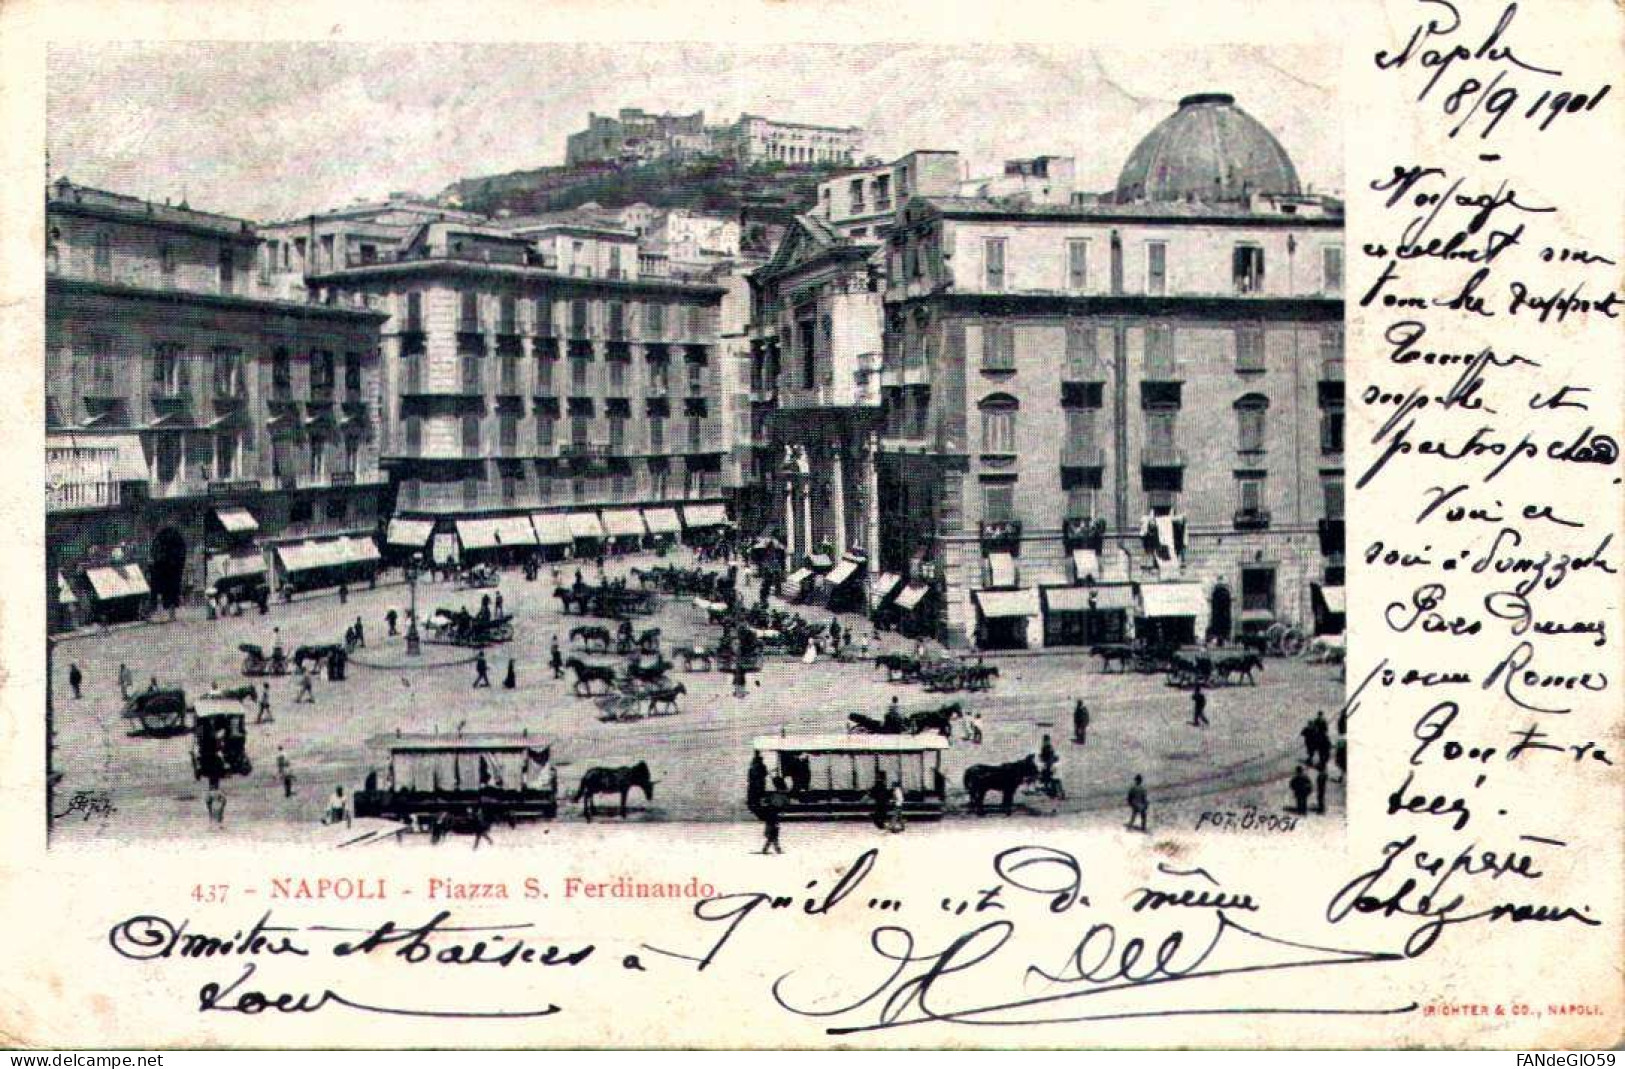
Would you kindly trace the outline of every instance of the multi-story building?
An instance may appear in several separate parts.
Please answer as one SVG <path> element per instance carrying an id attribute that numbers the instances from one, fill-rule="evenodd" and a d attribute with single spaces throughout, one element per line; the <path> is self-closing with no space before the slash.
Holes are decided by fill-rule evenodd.
<path id="1" fill-rule="evenodd" d="M 1035 158 L 1006 160 L 1002 175 L 967 180 L 959 184 L 958 195 L 965 197 L 987 199 L 1020 199 L 1033 204 L 1068 204 L 1073 200 L 1075 188 L 1075 161 L 1073 157 L 1041 156 Z"/>
<path id="2" fill-rule="evenodd" d="M 77 186 L 64 179 L 47 188 L 46 374 L 48 566 L 53 580 L 52 625 L 137 611 L 152 599 L 170 605 L 218 583 L 318 570 L 340 574 L 344 563 L 377 560 L 372 536 L 385 509 L 387 488 L 377 463 L 379 312 L 272 300 L 259 256 L 260 237 L 248 221 Z"/>
<path id="3" fill-rule="evenodd" d="M 1190 96 L 1133 151 L 1113 192 L 1077 206 L 978 198 L 915 197 L 907 203 L 888 242 L 881 437 L 877 462 L 881 567 L 930 586 L 936 626 L 948 640 L 995 646 L 1090 643 L 1137 633 L 1170 642 L 1233 634 L 1283 621 L 1308 628 L 1341 588 L 1343 483 L 1343 216 L 1340 201 L 1304 194 L 1289 156 L 1271 134 L 1223 94 Z M 801 358 L 787 357 L 778 381 L 805 379 Z"/>
<path id="4" fill-rule="evenodd" d="M 960 161 L 957 151 L 916 150 L 891 163 L 844 172 L 819 184 L 817 205 L 808 213 L 825 221 L 836 233 L 853 240 L 878 242 L 890 233 L 899 206 L 912 196 L 951 196 L 958 192 Z"/>
<path id="5" fill-rule="evenodd" d="M 262 225 L 257 229 L 261 237 L 262 274 L 269 276 L 272 295 L 282 299 L 305 301 L 307 293 L 306 276 L 331 272 L 340 267 L 371 263 L 393 258 L 400 246 L 425 222 L 438 220 L 474 225 L 484 222 L 482 216 L 446 207 L 406 193 L 393 193 L 381 202 L 362 202 L 296 219 Z"/>
<path id="6" fill-rule="evenodd" d="M 831 127 L 773 120 L 745 113 L 734 124 L 716 129 L 713 138 L 717 154 L 736 160 L 739 164 L 778 163 L 794 166 L 829 165 L 850 165 L 856 162 L 862 149 L 863 129 L 856 127 Z"/>
<path id="7" fill-rule="evenodd" d="M 567 136 L 566 162 L 570 167 L 592 162 L 644 162 L 656 159 L 708 154 L 712 151 L 712 134 L 705 124 L 703 110 L 687 115 L 649 113 L 637 108 L 622 108 L 616 117 L 589 113 L 588 126 L 583 130 Z"/>
<path id="8" fill-rule="evenodd" d="M 397 484 L 396 515 L 388 534 L 392 544 L 408 551 L 430 546 L 438 557 L 492 551 L 579 548 L 611 539 L 677 534 L 726 522 L 721 474 L 726 445 L 718 400 L 721 370 L 716 336 L 721 288 L 641 277 L 634 235 L 614 228 L 595 231 L 580 220 L 565 223 L 528 221 L 508 230 L 427 223 L 392 262 L 351 266 L 311 280 L 322 297 L 379 304 L 389 312 L 383 335 L 385 461 Z"/>

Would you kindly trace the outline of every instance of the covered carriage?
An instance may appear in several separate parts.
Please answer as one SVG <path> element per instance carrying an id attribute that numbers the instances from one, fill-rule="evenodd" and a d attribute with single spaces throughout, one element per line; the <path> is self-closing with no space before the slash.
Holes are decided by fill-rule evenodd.
<path id="1" fill-rule="evenodd" d="M 388 765 L 381 783 L 375 772 L 353 797 L 356 817 L 377 817 L 417 825 L 426 820 L 455 819 L 476 812 L 488 820 L 514 821 L 553 818 L 557 813 L 557 777 L 551 766 L 551 746 L 521 732 L 457 735 L 397 735 L 374 741 L 375 746 L 388 749 Z"/>
<path id="2" fill-rule="evenodd" d="M 902 782 L 904 819 L 940 819 L 946 804 L 946 783 L 941 767 L 941 755 L 950 743 L 939 735 L 906 736 L 834 735 L 764 737 L 753 741 L 753 750 L 763 758 L 770 778 L 758 797 L 746 799 L 755 813 L 773 805 L 784 820 L 838 820 L 871 818 L 876 810 L 876 789 L 883 777 L 886 787 Z"/>

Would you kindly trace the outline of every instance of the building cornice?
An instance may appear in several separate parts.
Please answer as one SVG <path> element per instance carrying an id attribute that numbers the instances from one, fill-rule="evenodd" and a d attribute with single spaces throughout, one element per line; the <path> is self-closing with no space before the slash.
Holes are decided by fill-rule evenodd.
<path id="1" fill-rule="evenodd" d="M 232 295 L 211 294 L 179 289 L 159 289 L 55 275 L 47 275 L 47 293 L 98 295 L 148 301 L 159 304 L 180 305 L 195 305 L 312 318 L 346 319 L 367 322 L 381 322 L 388 318 L 388 312 Z"/>
<path id="2" fill-rule="evenodd" d="M 488 263 L 437 257 L 359 266 L 307 277 L 307 284 L 340 286 L 347 283 L 416 275 L 438 274 L 490 276 L 511 279 L 532 279 L 552 286 L 590 291 L 607 289 L 627 293 L 669 293 L 688 296 L 723 296 L 727 290 L 720 286 L 661 279 L 626 280 L 570 275 L 525 265 Z"/>
<path id="3" fill-rule="evenodd" d="M 947 312 L 972 313 L 989 316 L 1012 315 L 1084 315 L 1220 319 L 1275 321 L 1302 320 L 1319 322 L 1342 321 L 1345 301 L 1339 296 L 1268 297 L 1255 298 L 1214 295 L 1115 295 L 979 293 L 943 291 L 898 300 L 887 298 L 887 308 L 935 307 Z"/>

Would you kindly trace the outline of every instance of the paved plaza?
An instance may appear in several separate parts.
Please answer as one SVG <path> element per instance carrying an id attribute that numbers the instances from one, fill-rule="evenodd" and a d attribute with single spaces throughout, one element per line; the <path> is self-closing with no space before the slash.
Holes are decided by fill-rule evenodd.
<path id="1" fill-rule="evenodd" d="M 190 696 L 243 681 L 239 642 L 271 647 L 273 627 L 280 626 L 285 647 L 341 641 L 345 626 L 361 616 L 368 646 L 354 655 L 346 682 L 317 681 L 314 704 L 294 704 L 296 676 L 271 679 L 273 723 L 248 727 L 253 775 L 224 781 L 228 807 L 221 835 L 319 843 L 341 841 L 318 820 L 335 784 L 352 791 L 388 758 L 375 741 L 396 732 L 525 732 L 551 747 L 565 797 L 587 768 L 648 762 L 657 781 L 652 803 L 634 791 L 631 821 L 747 821 L 745 782 L 752 738 L 766 735 L 841 732 L 851 711 L 880 717 L 894 694 L 906 713 L 957 701 L 981 712 L 984 742 L 975 746 L 957 737 L 943 759 L 953 820 L 966 820 L 961 778 L 969 764 L 1010 762 L 1038 752 L 1044 733 L 1052 736 L 1067 797 L 1059 804 L 1028 792 L 1016 819 L 1056 819 L 1093 825 L 1124 821 L 1123 797 L 1134 774 L 1146 777 L 1155 825 L 1189 830 L 1207 810 L 1281 812 L 1290 800 L 1286 782 L 1303 752 L 1298 730 L 1318 708 L 1333 716 L 1343 699 L 1336 667 L 1270 658 L 1257 684 L 1212 689 L 1207 729 L 1191 727 L 1190 693 L 1168 686 L 1161 675 L 1101 674 L 1098 662 L 1083 652 L 990 658 L 1002 673 L 990 693 L 941 695 L 889 682 L 872 664 L 770 658 L 738 699 L 725 672 L 672 673 L 688 687 L 677 715 L 607 723 L 597 701 L 572 696 L 570 679 L 555 682 L 547 665 L 549 640 L 588 620 L 561 614 L 548 570 L 534 583 L 509 570 L 500 588 L 516 626 L 516 641 L 487 649 L 493 688 L 473 690 L 472 651 L 426 644 L 420 664 L 406 658 L 403 638 L 386 638 L 385 613 L 394 607 L 404 620 L 409 590 L 397 581 L 351 593 L 346 605 L 330 592 L 272 606 L 270 613 L 209 621 L 197 618 L 72 635 L 56 643 L 53 668 L 58 811 L 76 791 L 108 791 L 115 813 L 84 819 L 79 812 L 55 822 L 54 833 L 66 842 L 104 835 L 123 840 L 207 832 L 203 785 L 191 776 L 188 738 L 131 737 L 116 682 L 120 663 L 128 664 L 140 689 L 150 679 L 184 686 Z M 635 626 L 661 628 L 663 643 L 715 643 L 720 633 L 688 599 L 662 595 L 659 611 Z M 481 594 L 440 583 L 419 583 L 420 613 L 442 606 L 477 609 Z M 1071 742 L 1071 707 L 1082 696 L 1093 714 L 1086 746 Z M 295 796 L 286 799 L 275 774 L 279 746 L 296 770 Z M 1331 786 L 1327 816 L 1309 819 L 1341 823 L 1343 788 Z M 84 672 L 83 699 L 72 700 L 67 681 L 70 663 Z M 911 650 L 911 641 L 882 635 L 870 652 Z M 612 562 L 610 577 L 655 560 L 645 555 Z M 500 687 L 510 657 L 516 662 L 517 689 Z M 566 803 L 558 821 L 580 823 L 579 806 Z"/>

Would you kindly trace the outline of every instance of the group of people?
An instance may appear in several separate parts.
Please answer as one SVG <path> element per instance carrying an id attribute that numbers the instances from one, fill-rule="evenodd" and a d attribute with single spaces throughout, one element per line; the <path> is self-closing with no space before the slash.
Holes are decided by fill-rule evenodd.
<path id="1" fill-rule="evenodd" d="M 1305 746 L 1305 762 L 1296 767 L 1289 784 L 1294 810 L 1299 816 L 1309 813 L 1309 800 L 1312 792 L 1314 799 L 1315 812 L 1323 815 L 1326 811 L 1326 792 L 1330 778 L 1329 765 L 1335 762 L 1339 774 L 1338 783 L 1346 779 L 1346 736 L 1347 712 L 1339 713 L 1336 726 L 1337 738 L 1334 742 L 1331 736 L 1331 726 L 1321 710 L 1299 731 Z M 1314 776 L 1312 782 L 1309 774 L 1311 770 Z"/>

